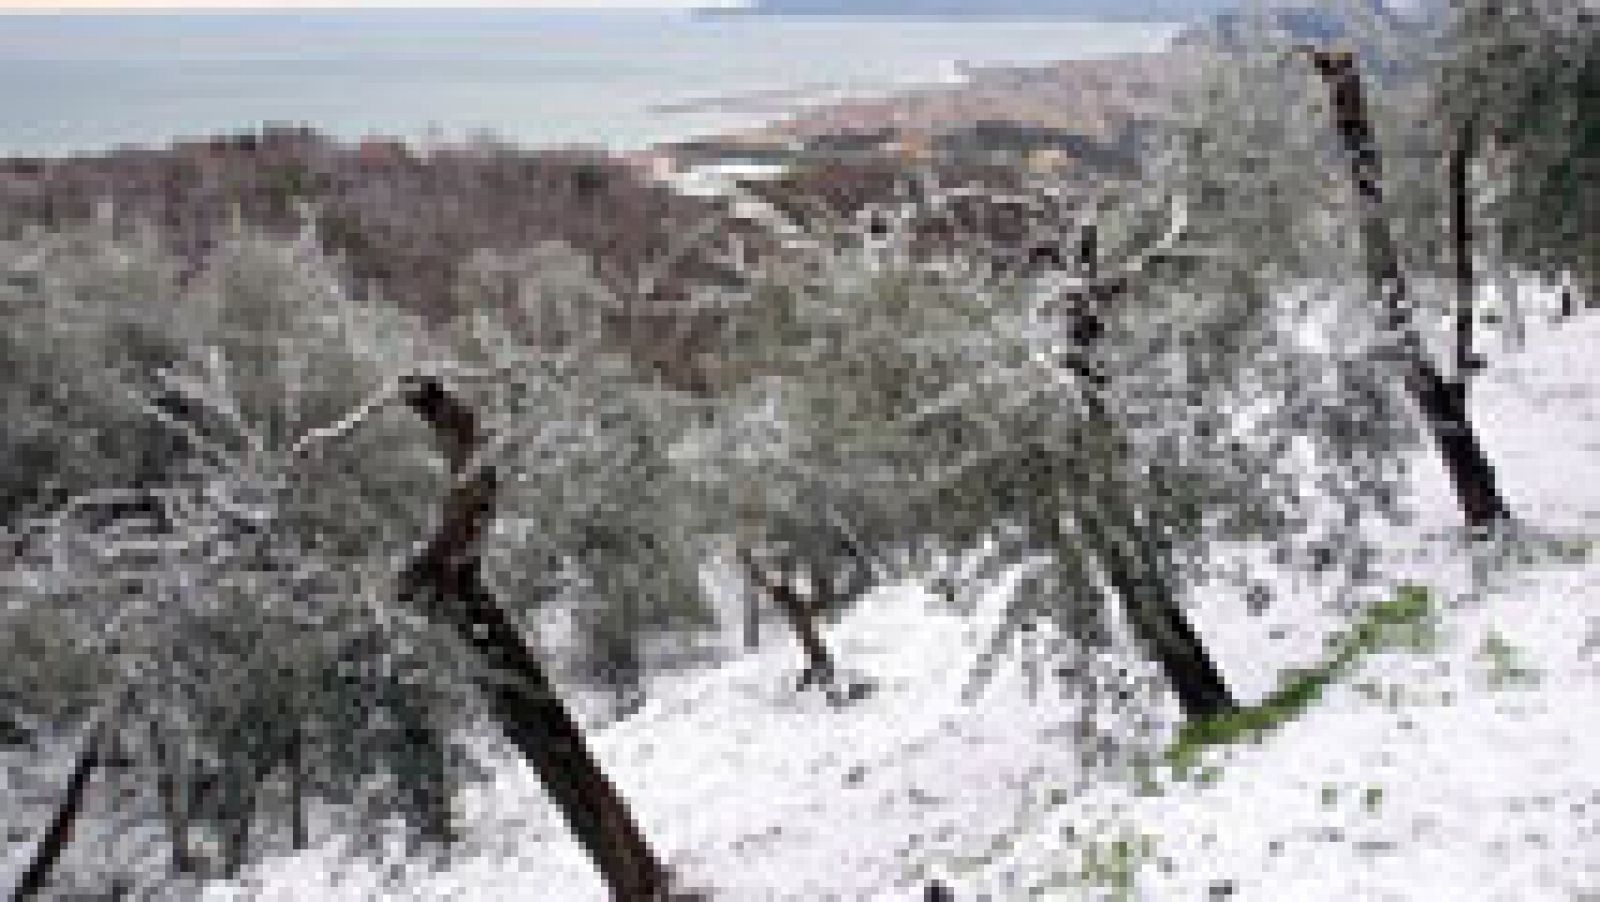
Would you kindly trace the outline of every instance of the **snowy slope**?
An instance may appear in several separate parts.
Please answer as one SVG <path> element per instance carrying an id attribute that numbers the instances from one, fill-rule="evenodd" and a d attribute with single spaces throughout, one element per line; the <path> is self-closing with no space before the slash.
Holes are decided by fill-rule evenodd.
<path id="1" fill-rule="evenodd" d="M 1600 899 L 1600 779 L 1593 767 L 1600 736 L 1600 548 L 1580 563 L 1546 548 L 1548 538 L 1595 540 L 1600 534 L 1600 360 L 1600 322 L 1591 320 L 1529 335 L 1528 351 L 1500 355 L 1475 388 L 1475 418 L 1529 538 L 1517 544 L 1531 559 L 1510 565 L 1476 566 L 1460 549 L 1429 535 L 1453 516 L 1443 470 L 1431 458 L 1417 461 L 1414 528 L 1394 533 L 1386 570 L 1395 581 L 1432 586 L 1445 604 L 1434 649 L 1374 656 L 1301 718 L 1260 743 L 1212 752 L 1202 780 L 1171 781 L 1143 795 L 1125 783 L 1106 784 L 1059 806 L 1015 854 L 975 875 L 952 881 L 960 897 L 1023 898 L 1025 888 L 1050 887 L 1040 898 L 1082 898 L 1085 869 L 1107 879 L 1116 838 L 1129 838 L 1127 896 L 1156 899 Z M 1206 634 L 1213 639 L 1260 633 L 1260 624 L 1228 623 L 1213 610 Z M 1309 654 L 1260 641 L 1256 652 L 1304 661 Z"/>
<path id="2" fill-rule="evenodd" d="M 1600 547 L 1583 559 L 1542 553 L 1549 537 L 1595 541 L 1600 529 L 1600 316 L 1529 335 L 1528 352 L 1499 354 L 1476 388 L 1475 414 L 1528 536 L 1514 545 L 1533 556 L 1517 564 L 1478 565 L 1448 538 L 1454 516 L 1443 474 L 1426 456 L 1416 465 L 1415 524 L 1384 535 L 1389 582 L 1430 586 L 1443 609 L 1433 648 L 1372 656 L 1306 714 L 1260 742 L 1214 751 L 1186 781 L 1160 767 L 1140 778 L 1087 765 L 1073 736 L 1077 708 L 1048 691 L 1032 699 L 1022 672 L 1004 671 L 977 704 L 963 704 L 961 691 L 984 634 L 984 618 L 957 620 L 914 584 L 882 589 L 830 635 L 841 660 L 879 684 L 872 698 L 839 709 L 792 689 L 798 655 L 782 643 L 709 672 L 668 678 L 641 713 L 596 735 L 596 749 L 658 848 L 690 883 L 713 889 L 718 900 L 919 898 L 929 878 L 949 883 L 958 899 L 1087 898 L 1104 894 L 1153 899 L 1600 899 L 1600 616 Z M 605 899 L 603 888 L 523 767 L 488 745 L 498 776 L 461 799 L 469 836 L 463 855 L 447 867 L 348 858 L 335 846 L 267 862 L 239 884 L 213 888 L 211 898 L 550 900 Z M 1286 622 L 1246 615 L 1235 598 L 1200 598 L 1199 624 L 1247 701 L 1270 689 L 1281 667 L 1316 659 L 1324 631 L 1338 624 L 1309 601 L 1281 612 Z M 1156 746 L 1170 734 L 1158 723 L 1149 728 Z"/>

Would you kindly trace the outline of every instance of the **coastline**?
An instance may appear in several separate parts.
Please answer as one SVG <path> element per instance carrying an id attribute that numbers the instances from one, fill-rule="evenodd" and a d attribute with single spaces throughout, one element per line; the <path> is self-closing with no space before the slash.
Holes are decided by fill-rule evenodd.
<path id="1" fill-rule="evenodd" d="M 839 97 L 816 103 L 789 103 L 759 125 L 665 140 L 622 155 L 654 167 L 720 163 L 757 164 L 834 153 L 846 158 L 881 157 L 919 160 L 987 130 L 995 152 L 1004 151 L 1005 133 L 1038 144 L 1080 144 L 1109 151 L 1124 145 L 1139 126 L 1164 115 L 1192 69 L 1193 57 L 1179 48 L 1154 52 L 1058 61 L 1041 65 L 955 66 L 948 80 L 912 85 L 896 90 Z M 770 98 L 766 91 L 713 99 L 707 103 L 756 103 Z"/>
<path id="2" fill-rule="evenodd" d="M 0 100 L 0 158 L 91 156 L 261 130 L 264 126 L 307 127 L 346 143 L 394 136 L 421 150 L 432 144 L 470 145 L 480 136 L 529 151 L 580 146 L 629 152 L 691 139 L 755 130 L 824 107 L 865 102 L 960 81 L 956 63 L 1037 65 L 1060 58 L 1159 49 L 1169 41 L 1171 28 L 1066 22 L 1039 24 L 769 17 L 698 25 L 686 11 L 637 14 L 546 15 L 543 11 L 473 15 L 436 34 L 424 26 L 438 18 L 428 14 L 250 15 L 37 16 L 0 25 L 0 80 L 36 86 Z"/>

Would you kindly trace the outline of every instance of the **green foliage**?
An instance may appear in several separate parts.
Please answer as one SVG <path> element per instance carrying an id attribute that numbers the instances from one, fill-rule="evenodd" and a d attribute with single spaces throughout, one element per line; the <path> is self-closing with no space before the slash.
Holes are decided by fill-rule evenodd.
<path id="1" fill-rule="evenodd" d="M 1498 235 L 1507 263 L 1551 276 L 1570 271 L 1591 294 L 1600 286 L 1600 249 L 1592 225 L 1600 215 L 1600 204 L 1593 189 L 1600 152 L 1600 43 L 1594 10 L 1571 0 L 1514 0 L 1510 2 L 1472 1 L 1456 7 L 1447 30 L 1434 82 L 1445 116 L 1456 123 L 1474 122 L 1483 144 L 1479 152 L 1488 161 L 1493 190 L 1488 208 L 1489 224 Z"/>
<path id="2" fill-rule="evenodd" d="M 1487 667 L 1485 678 L 1491 688 L 1500 689 L 1534 686 L 1540 678 L 1540 671 L 1523 663 L 1523 652 L 1506 640 L 1498 629 L 1489 629 L 1476 655 Z"/>
<path id="3" fill-rule="evenodd" d="M 67 498 L 94 488 L 123 487 L 165 475 L 186 450 L 171 432 L 136 407 L 129 393 L 151 370 L 169 364 L 181 354 L 182 344 L 175 337 L 176 266 L 144 233 L 116 238 L 103 223 L 60 233 L 31 236 L 0 244 L 0 311 L 7 322 L 0 343 L 7 376 L 0 395 L 5 427 L 0 433 L 0 510 L 8 521 L 59 505 Z"/>
<path id="4" fill-rule="evenodd" d="M 654 635 L 692 633 L 713 624 L 712 614 L 699 582 L 699 567 L 710 547 L 708 535 L 717 524 L 715 502 L 680 458 L 680 444 L 699 416 L 696 402 L 647 383 L 627 358 L 606 348 L 603 327 L 609 295 L 571 250 L 547 245 L 519 256 L 481 255 L 459 286 L 463 297 L 481 300 L 487 274 L 501 273 L 519 282 L 515 310 L 498 312 L 487 303 L 451 325 L 447 352 L 461 363 L 457 387 L 481 413 L 492 444 L 479 463 L 494 467 L 501 481 L 498 509 L 503 527 L 487 540 L 484 560 L 488 581 L 516 616 L 531 617 L 542 605 L 561 604 L 573 612 L 572 663 L 584 674 L 630 695 L 641 677 L 643 643 Z M 544 340 L 532 345 L 519 338 L 512 322 L 537 323 Z"/>
<path id="5" fill-rule="evenodd" d="M 14 520 L 23 553 L 3 571 L 8 604 L 0 613 L 1 682 L 23 708 L 48 723 L 73 719 L 113 686 L 131 690 L 124 745 L 195 798 L 187 819 L 222 836 L 253 814 L 274 815 L 259 788 L 282 773 L 293 744 L 303 764 L 306 797 L 367 806 L 374 819 L 399 812 L 415 823 L 435 817 L 417 787 L 453 785 L 448 735 L 466 713 L 456 651 L 393 605 L 393 561 L 423 536 L 442 487 L 428 430 L 403 410 L 364 411 L 358 427 L 310 442 L 424 356 L 411 321 L 386 307 L 351 302 L 314 248 L 237 233 L 196 272 L 180 281 L 178 263 L 142 230 L 118 231 L 105 221 L 63 232 L 32 234 L 0 248 L 11 360 L 21 364 L 4 399 L 13 421 L 29 425 L 4 442 L 7 470 L 52 516 Z"/>
<path id="6" fill-rule="evenodd" d="M 1136 883 L 1139 870 L 1156 855 L 1156 844 L 1153 837 L 1130 831 L 1110 840 L 1098 840 L 1087 843 L 1081 851 L 1082 858 L 1078 876 L 1080 884 L 1109 890 L 1115 900 L 1130 900 L 1135 898 Z"/>
<path id="7" fill-rule="evenodd" d="M 1349 671 L 1365 655 L 1391 647 L 1421 649 L 1433 634 L 1434 606 L 1429 592 L 1421 586 L 1409 585 L 1399 588 L 1392 599 L 1368 606 L 1354 626 L 1330 642 L 1332 653 L 1325 661 L 1311 668 L 1288 672 L 1278 689 L 1258 703 L 1221 717 L 1185 724 L 1166 752 L 1166 760 L 1180 774 L 1187 774 L 1205 750 L 1217 746 L 1256 741 L 1294 719 L 1320 700 L 1325 689 Z"/>
<path id="8" fill-rule="evenodd" d="M 1365 610 L 1352 633 L 1344 641 L 1337 643 L 1338 653 L 1335 658 L 1338 667 L 1346 667 L 1359 656 L 1388 647 L 1399 647 L 1422 651 L 1429 647 L 1435 635 L 1434 606 L 1430 592 L 1423 586 L 1407 585 L 1397 590 L 1393 599 L 1375 604 Z"/>

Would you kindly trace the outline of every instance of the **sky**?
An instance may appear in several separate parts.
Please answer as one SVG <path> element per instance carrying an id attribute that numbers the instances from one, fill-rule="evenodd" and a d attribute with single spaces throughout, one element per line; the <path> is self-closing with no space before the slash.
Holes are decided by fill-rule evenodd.
<path id="1" fill-rule="evenodd" d="M 592 9 L 653 7 L 660 8 L 702 7 L 729 4 L 728 0 L 473 0 L 458 5 L 445 0 L 0 0 L 0 13 L 32 13 L 66 11 L 132 11 L 168 9 L 195 10 L 373 8 L 396 7 L 427 7 L 446 8 L 454 6 L 516 8 L 577 8 Z"/>

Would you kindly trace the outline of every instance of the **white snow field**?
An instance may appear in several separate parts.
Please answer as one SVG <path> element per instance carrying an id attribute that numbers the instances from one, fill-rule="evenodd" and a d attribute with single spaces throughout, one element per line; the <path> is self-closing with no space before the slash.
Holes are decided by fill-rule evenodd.
<path id="1" fill-rule="evenodd" d="M 1301 716 L 1258 741 L 1212 749 L 1181 778 L 1166 767 L 1109 769 L 1084 762 L 1077 706 L 1048 687 L 1031 698 L 1025 673 L 1011 666 L 972 704 L 961 698 L 990 617 L 956 618 L 915 583 L 881 589 L 830 633 L 842 663 L 877 680 L 877 694 L 843 708 L 793 690 L 799 655 L 782 641 L 715 669 L 661 680 L 643 711 L 594 735 L 596 750 L 659 851 L 685 880 L 722 900 L 922 899 L 929 880 L 941 880 L 958 900 L 1053 898 L 1316 900 L 1600 900 L 1600 506 L 1600 315 L 1553 326 L 1531 323 L 1525 351 L 1497 351 L 1475 387 L 1475 418 L 1527 536 L 1512 544 L 1526 559 L 1478 566 L 1453 536 L 1456 517 L 1441 468 L 1428 453 L 1417 460 L 1410 524 L 1385 529 L 1380 597 L 1405 583 L 1430 588 L 1439 616 L 1433 645 L 1370 655 Z M 531 773 L 496 744 L 485 744 L 495 777 L 460 798 L 466 842 L 447 867 L 350 855 L 337 844 L 265 862 L 237 883 L 210 888 L 209 898 L 279 900 L 453 899 L 576 902 L 606 899 L 604 887 L 548 805 Z M 1309 586 L 1255 617 L 1232 591 L 1198 597 L 1196 619 L 1242 699 L 1253 702 L 1276 685 L 1283 668 L 1318 659 L 1326 630 L 1341 625 Z M 1102 703 L 1100 730 L 1138 740 L 1135 706 Z M 1172 705 L 1162 702 L 1142 727 L 1156 754 L 1171 736 Z M 1020 575 L 1015 573 L 983 601 L 991 610 Z"/>

